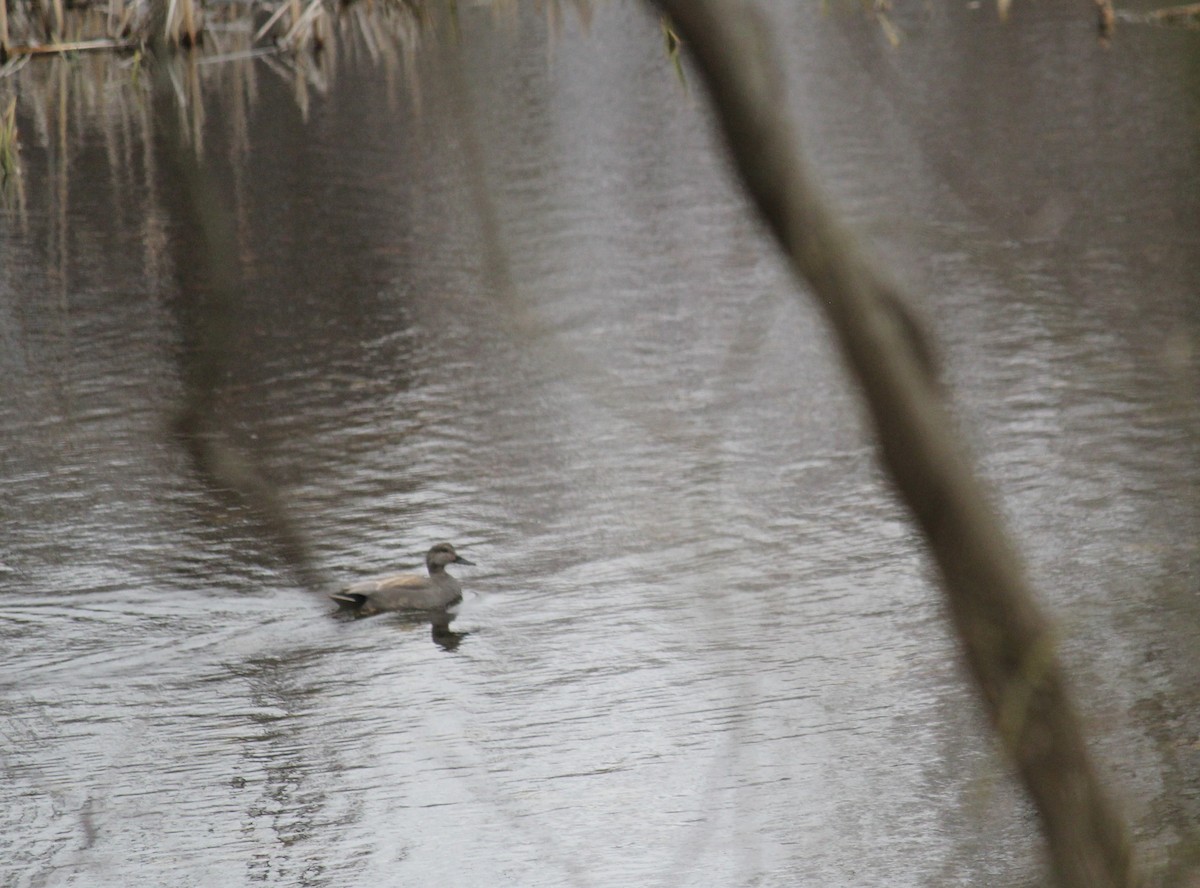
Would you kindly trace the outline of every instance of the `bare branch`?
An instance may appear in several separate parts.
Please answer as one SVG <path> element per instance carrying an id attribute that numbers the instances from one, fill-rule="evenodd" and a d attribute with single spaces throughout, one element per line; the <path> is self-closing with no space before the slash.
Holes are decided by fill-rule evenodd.
<path id="1" fill-rule="evenodd" d="M 829 317 L 850 367 L 861 386 L 875 426 L 882 459 L 899 494 L 920 525 L 939 568 L 957 633 L 994 725 L 1038 811 L 1058 879 L 1067 888 L 1125 888 L 1139 884 L 1127 831 L 1096 777 L 1055 653 L 1050 627 L 1033 600 L 1019 558 L 951 426 L 921 333 L 897 287 L 867 262 L 816 190 L 803 164 L 787 113 L 783 93 L 784 76 L 775 61 L 767 29 L 756 10 L 736 0 L 655 0 L 668 16 L 707 84 L 739 175 L 797 274 L 807 282 Z"/>

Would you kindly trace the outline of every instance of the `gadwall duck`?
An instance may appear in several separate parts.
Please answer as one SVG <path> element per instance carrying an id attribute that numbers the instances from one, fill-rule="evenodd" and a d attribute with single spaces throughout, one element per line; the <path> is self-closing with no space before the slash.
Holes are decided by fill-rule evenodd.
<path id="1" fill-rule="evenodd" d="M 361 614 L 372 614 L 384 611 L 432 611 L 441 610 L 461 600 L 462 587 L 459 581 L 445 571 L 448 564 L 475 564 L 458 555 L 451 543 L 440 543 L 430 548 L 425 559 L 429 577 L 412 574 L 396 574 L 352 584 L 329 596 L 342 607 L 352 609 Z"/>

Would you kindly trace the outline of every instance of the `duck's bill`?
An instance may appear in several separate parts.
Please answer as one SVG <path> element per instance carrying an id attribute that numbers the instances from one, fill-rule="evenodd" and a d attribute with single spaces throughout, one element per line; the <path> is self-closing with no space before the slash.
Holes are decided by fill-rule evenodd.
<path id="1" fill-rule="evenodd" d="M 461 556 L 456 556 L 454 563 L 475 566 L 475 563 L 466 559 Z"/>

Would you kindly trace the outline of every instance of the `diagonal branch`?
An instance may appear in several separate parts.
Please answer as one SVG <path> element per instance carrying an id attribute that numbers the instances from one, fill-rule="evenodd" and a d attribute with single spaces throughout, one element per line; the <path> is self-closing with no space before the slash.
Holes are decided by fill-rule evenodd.
<path id="1" fill-rule="evenodd" d="M 706 82 L 738 174 L 798 276 L 806 282 L 823 307 L 870 410 L 884 464 L 897 491 L 920 526 L 939 569 L 957 635 L 995 727 L 1037 809 L 1059 882 L 1068 888 L 1125 888 L 1139 884 L 1127 831 L 1096 777 L 1055 651 L 1050 627 L 1033 600 L 1020 560 L 951 426 L 923 339 L 896 286 L 868 263 L 817 191 L 802 162 L 783 99 L 783 74 L 778 68 L 764 22 L 754 9 L 736 0 L 654 0 L 669 18 Z"/>

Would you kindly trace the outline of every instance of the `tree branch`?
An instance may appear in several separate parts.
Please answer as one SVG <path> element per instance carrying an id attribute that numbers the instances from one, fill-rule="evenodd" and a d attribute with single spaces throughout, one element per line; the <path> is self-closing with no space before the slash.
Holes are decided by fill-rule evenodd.
<path id="1" fill-rule="evenodd" d="M 795 271 L 819 299 L 862 390 L 877 434 L 882 460 L 898 493 L 921 527 L 940 572 L 958 638 L 997 732 L 1038 812 L 1059 882 L 1068 888 L 1125 888 L 1139 884 L 1127 831 L 1097 779 L 1055 654 L 1051 629 L 1034 602 L 1018 556 L 971 467 L 965 448 L 956 438 L 929 360 L 930 351 L 898 288 L 867 262 L 817 191 L 801 159 L 783 99 L 784 76 L 776 63 L 765 23 L 753 8 L 734 0 L 654 0 L 671 21 L 706 82 L 738 174 Z"/>

